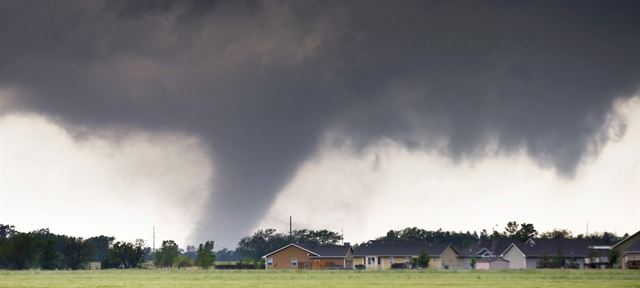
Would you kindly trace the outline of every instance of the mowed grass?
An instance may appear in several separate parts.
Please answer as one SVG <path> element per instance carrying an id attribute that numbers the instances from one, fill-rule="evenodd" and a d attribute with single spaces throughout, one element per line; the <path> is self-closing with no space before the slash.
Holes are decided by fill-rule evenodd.
<path id="1" fill-rule="evenodd" d="M 554 270 L 506 271 L 262 271 L 213 271 L 192 270 L 111 270 L 89 271 L 0 271 L 0 287 L 165 287 L 309 287 L 487 287 L 610 287 L 640 287 L 640 271 L 604 270 Z"/>

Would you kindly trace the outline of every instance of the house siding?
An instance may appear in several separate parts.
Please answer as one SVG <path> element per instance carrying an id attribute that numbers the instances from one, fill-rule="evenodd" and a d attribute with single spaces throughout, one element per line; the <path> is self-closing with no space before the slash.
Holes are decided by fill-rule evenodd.
<path id="1" fill-rule="evenodd" d="M 637 232 L 629 237 L 618 244 L 613 249 L 618 251 L 619 255 L 616 265 L 618 265 L 623 269 L 629 269 L 631 265 L 635 268 L 634 264 L 638 263 L 640 260 L 640 252 L 631 250 L 638 250 L 636 249 L 631 249 L 632 246 L 640 240 L 640 232 Z"/>
<path id="2" fill-rule="evenodd" d="M 390 269 L 392 264 L 397 263 L 404 263 L 406 262 L 405 257 L 401 256 L 381 256 L 381 262 L 380 269 Z M 393 263 L 391 263 L 391 259 L 393 258 Z M 410 256 L 409 260 L 411 258 Z"/>
<path id="3" fill-rule="evenodd" d="M 521 250 L 517 248 L 518 247 L 514 245 L 509 248 L 507 252 L 503 255 L 503 258 L 508 261 L 509 261 L 509 268 L 514 269 L 522 269 L 527 268 L 527 260 Z"/>
<path id="4" fill-rule="evenodd" d="M 488 262 L 480 262 L 476 264 L 476 269 L 481 270 L 500 269 L 508 269 L 509 267 L 509 262 L 501 260 L 494 260 L 496 261 Z"/>
<path id="5" fill-rule="evenodd" d="M 458 261 L 459 256 L 457 252 L 451 247 L 453 246 L 448 246 L 443 252 L 440 258 L 441 260 L 440 267 L 438 268 L 443 269 L 459 269 L 463 267 L 462 265 L 459 265 L 459 259 Z"/>
<path id="6" fill-rule="evenodd" d="M 273 254 L 266 257 L 267 258 L 273 258 L 273 265 L 267 265 L 265 269 L 297 269 L 312 268 L 310 267 L 306 267 L 310 265 L 309 258 L 309 252 L 306 251 L 295 246 L 290 246 Z M 291 257 L 296 257 L 298 261 L 298 267 L 291 267 Z"/>
<path id="7" fill-rule="evenodd" d="M 458 257 L 458 262 L 457 267 L 459 267 L 461 269 L 471 269 L 471 263 L 470 265 L 471 259 L 475 258 L 478 259 L 477 257 L 460 257 L 459 259 Z"/>
<path id="8" fill-rule="evenodd" d="M 365 265 L 365 259 L 364 257 L 356 256 L 358 257 L 353 257 L 353 267 L 355 268 L 356 265 Z"/>
<path id="9" fill-rule="evenodd" d="M 347 265 L 346 260 L 345 258 L 324 258 L 322 259 L 312 259 L 310 260 L 312 269 L 316 270 L 321 269 L 332 269 L 343 268 Z"/>

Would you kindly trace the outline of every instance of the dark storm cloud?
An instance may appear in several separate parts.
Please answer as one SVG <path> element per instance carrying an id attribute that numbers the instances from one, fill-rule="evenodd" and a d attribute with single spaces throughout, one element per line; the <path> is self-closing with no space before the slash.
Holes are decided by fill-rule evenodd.
<path id="1" fill-rule="evenodd" d="M 320 139 L 328 131 L 335 131 L 361 147 L 385 137 L 416 149 L 433 149 L 436 143 L 446 143 L 443 152 L 455 159 L 478 159 L 489 144 L 497 144 L 499 153 L 510 153 L 523 149 L 541 165 L 553 167 L 562 175 L 572 176 L 584 157 L 593 153 L 607 140 L 605 130 L 614 100 L 629 97 L 640 87 L 640 8 L 637 1 L 386 1 L 251 2 L 235 1 L 75 1 L 1 1 L 0 6 L 0 86 L 14 88 L 20 95 L 11 110 L 28 110 L 48 115 L 71 129 L 80 127 L 89 132 L 113 127 L 196 133 L 207 143 L 216 168 L 215 187 L 194 238 L 219 240 L 221 231 L 225 231 L 225 244 L 250 230 L 270 206 L 276 194 L 305 159 L 316 150 Z"/>

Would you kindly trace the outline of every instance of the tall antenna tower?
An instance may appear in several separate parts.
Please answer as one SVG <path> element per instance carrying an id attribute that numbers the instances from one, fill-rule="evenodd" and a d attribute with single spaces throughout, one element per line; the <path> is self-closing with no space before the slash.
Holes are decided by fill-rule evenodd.
<path id="1" fill-rule="evenodd" d="M 153 250 L 151 250 L 155 253 L 156 250 L 155 245 L 155 225 L 153 225 L 153 242 L 152 246 L 153 244 Z"/>

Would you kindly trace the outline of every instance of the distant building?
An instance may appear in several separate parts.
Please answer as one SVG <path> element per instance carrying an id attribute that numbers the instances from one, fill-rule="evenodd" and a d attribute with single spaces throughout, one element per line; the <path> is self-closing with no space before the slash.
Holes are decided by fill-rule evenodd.
<path id="1" fill-rule="evenodd" d="M 459 249 L 461 255 L 459 259 L 459 266 L 466 269 L 471 269 L 471 260 L 476 258 L 476 264 L 478 259 L 489 258 L 501 257 L 503 253 L 509 246 L 513 241 L 512 239 L 505 237 L 501 237 L 493 239 L 487 239 L 476 242 L 468 246 Z"/>
<path id="2" fill-rule="evenodd" d="M 640 230 L 638 232 L 626 238 L 612 246 L 611 250 L 617 251 L 618 255 L 618 262 L 615 264 L 624 269 L 640 269 Z"/>
<path id="3" fill-rule="evenodd" d="M 509 261 L 508 261 L 501 257 L 484 257 L 486 258 L 481 258 L 476 260 L 476 264 L 475 269 L 480 270 L 501 269 L 509 269 Z"/>
<path id="4" fill-rule="evenodd" d="M 316 270 L 327 269 L 353 269 L 352 247 L 346 242 L 344 246 L 334 245 L 315 246 L 302 244 L 290 244 L 267 254 L 262 257 L 265 259 L 265 267 L 267 270 L 276 269 L 312 269 Z"/>
<path id="5" fill-rule="evenodd" d="M 368 269 L 389 269 L 395 264 L 404 264 L 399 266 L 404 266 L 408 268 L 411 258 L 418 257 L 423 252 L 430 256 L 429 269 L 460 269 L 458 257 L 459 259 L 460 254 L 454 246 L 450 244 L 436 244 L 423 241 L 403 240 L 375 240 L 359 246 L 354 251 L 354 265 L 362 265 Z"/>
<path id="6" fill-rule="evenodd" d="M 610 267 L 609 259 L 609 255 L 611 246 L 605 245 L 593 245 L 589 247 L 589 255 L 585 259 L 585 267 L 594 269 L 597 268 L 605 268 Z"/>
<path id="7" fill-rule="evenodd" d="M 587 239 L 530 239 L 524 243 L 518 242 L 514 242 L 507 248 L 503 254 L 503 258 L 510 262 L 510 268 L 530 269 L 533 268 L 585 268 L 585 260 L 594 254 L 589 248 L 598 245 L 591 240 Z"/>
<path id="8" fill-rule="evenodd" d="M 92 262 L 88 262 L 85 266 L 85 269 L 90 270 L 100 270 L 101 268 L 101 262 L 97 261 L 90 261 Z"/>

